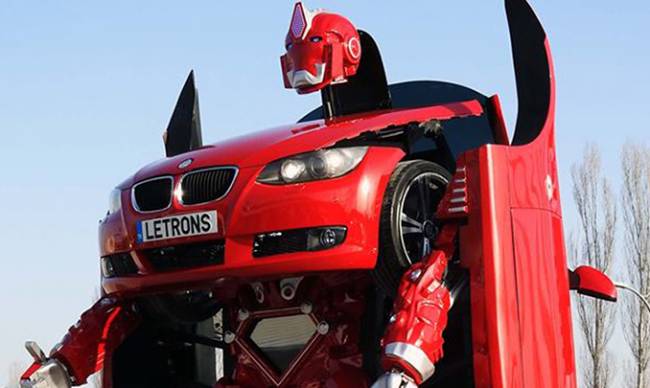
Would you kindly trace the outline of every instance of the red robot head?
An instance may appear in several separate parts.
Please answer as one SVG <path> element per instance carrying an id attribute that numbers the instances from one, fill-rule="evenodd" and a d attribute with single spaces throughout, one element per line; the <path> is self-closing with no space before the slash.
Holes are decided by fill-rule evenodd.
<path id="1" fill-rule="evenodd" d="M 320 90 L 328 85 L 345 82 L 351 76 L 356 74 L 361 58 L 361 45 L 358 31 L 349 20 L 342 16 L 317 10 L 311 11 L 305 8 L 301 2 L 296 2 L 294 9 L 290 27 L 285 40 L 286 53 L 281 59 L 285 87 L 296 89 L 299 94 L 305 94 Z"/>

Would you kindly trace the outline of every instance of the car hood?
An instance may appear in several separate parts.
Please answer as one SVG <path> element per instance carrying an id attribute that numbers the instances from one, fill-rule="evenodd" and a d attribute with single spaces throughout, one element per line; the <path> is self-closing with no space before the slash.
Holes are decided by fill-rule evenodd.
<path id="1" fill-rule="evenodd" d="M 127 188 L 136 182 L 156 176 L 177 174 L 181 172 L 216 166 L 234 166 L 245 168 L 265 165 L 275 160 L 300 153 L 308 152 L 332 146 L 339 141 L 356 137 L 362 133 L 376 131 L 392 125 L 402 125 L 412 122 L 419 122 L 434 119 L 444 120 L 456 117 L 474 116 L 482 114 L 482 107 L 476 100 L 466 102 L 422 108 L 386 111 L 356 116 L 348 116 L 343 119 L 326 121 L 320 120 L 273 128 L 230 139 L 169 158 L 162 159 L 145 166 L 118 187 Z M 182 170 L 178 165 L 189 158 L 193 160 L 190 167 Z"/>

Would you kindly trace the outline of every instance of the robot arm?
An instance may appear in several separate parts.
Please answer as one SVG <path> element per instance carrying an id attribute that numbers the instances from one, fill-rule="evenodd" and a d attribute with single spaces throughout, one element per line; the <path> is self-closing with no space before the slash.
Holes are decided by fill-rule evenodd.
<path id="1" fill-rule="evenodd" d="M 21 377 L 21 388 L 66 388 L 76 385 L 84 384 L 89 376 L 103 369 L 105 364 L 104 359 L 109 359 L 113 352 L 138 325 L 140 321 L 139 315 L 133 311 L 133 304 L 108 297 L 103 297 L 80 317 L 79 321 L 71 327 L 63 339 L 51 352 L 49 357 L 33 342 L 27 342 L 25 346 L 34 359 L 34 362 Z"/>
<path id="2" fill-rule="evenodd" d="M 448 262 L 454 251 L 454 242 L 458 226 L 449 225 L 444 227 L 438 239 L 437 248 L 425 261 L 413 265 L 405 274 L 401 282 L 394 306 L 394 311 L 382 341 L 382 366 L 386 373 L 374 384 L 372 388 L 415 388 L 433 375 L 436 363 L 443 355 L 443 331 L 447 324 L 447 317 L 450 306 L 450 293 L 443 281 Z"/>
<path id="3" fill-rule="evenodd" d="M 54 358 L 48 359 L 40 347 L 35 342 L 29 341 L 24 345 L 34 359 L 34 362 L 21 378 L 21 388 L 47 388 L 51 387 L 62 388 L 66 388 L 71 387 L 71 380 L 66 368 L 61 362 Z"/>

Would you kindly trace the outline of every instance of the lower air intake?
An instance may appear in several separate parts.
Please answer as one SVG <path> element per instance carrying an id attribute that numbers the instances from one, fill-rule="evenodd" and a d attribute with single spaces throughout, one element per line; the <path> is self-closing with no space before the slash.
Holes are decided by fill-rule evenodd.
<path id="1" fill-rule="evenodd" d="M 225 255 L 225 246 L 224 241 L 192 244 L 169 246 L 142 251 L 155 270 L 160 272 L 184 269 L 188 269 L 223 264 Z"/>
<path id="2" fill-rule="evenodd" d="M 112 255 L 102 257 L 101 262 L 101 268 L 103 276 L 107 278 L 120 277 L 138 274 L 138 268 L 129 253 L 119 253 Z"/>

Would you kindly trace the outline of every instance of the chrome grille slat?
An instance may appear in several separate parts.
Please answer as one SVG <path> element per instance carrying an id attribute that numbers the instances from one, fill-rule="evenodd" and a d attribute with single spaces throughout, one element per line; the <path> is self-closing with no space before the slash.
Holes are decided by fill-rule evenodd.
<path id="1" fill-rule="evenodd" d="M 197 205 L 218 200 L 226 196 L 232 187 L 238 172 L 237 168 L 233 167 L 216 167 L 188 172 L 181 178 L 180 185 L 183 195 L 180 201 L 182 205 Z"/>
<path id="2" fill-rule="evenodd" d="M 182 175 L 178 184 L 183 194 L 179 201 L 181 205 L 187 206 L 196 205 L 219 200 L 225 197 L 232 188 L 239 170 L 235 167 L 214 167 L 192 171 Z M 140 213 L 148 213 L 166 210 L 171 206 L 174 189 L 174 178 L 170 176 L 160 176 L 136 183 L 131 190 L 131 199 L 133 208 Z"/>

